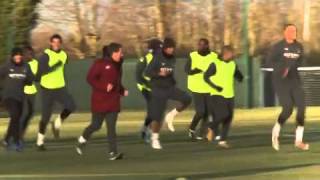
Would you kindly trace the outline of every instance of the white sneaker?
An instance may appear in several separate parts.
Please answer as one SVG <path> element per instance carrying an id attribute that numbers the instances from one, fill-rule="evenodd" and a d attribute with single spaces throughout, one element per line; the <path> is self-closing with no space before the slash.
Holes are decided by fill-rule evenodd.
<path id="1" fill-rule="evenodd" d="M 176 131 L 175 130 L 174 126 L 173 125 L 173 121 L 175 117 L 175 115 L 171 112 L 169 112 L 165 117 L 165 121 L 169 130 L 172 132 Z"/>
<path id="2" fill-rule="evenodd" d="M 159 139 L 152 139 L 151 141 L 151 145 L 153 149 L 158 149 L 158 150 L 162 149 L 162 147 L 160 143 Z"/>
<path id="3" fill-rule="evenodd" d="M 310 145 L 306 143 L 302 142 L 296 142 L 295 145 L 295 147 L 299 149 L 304 151 L 308 151 L 310 147 Z"/>
<path id="4" fill-rule="evenodd" d="M 85 143 L 78 143 L 75 148 L 77 153 L 77 154 L 82 155 L 83 155 L 83 149 L 85 145 Z"/>
<path id="5" fill-rule="evenodd" d="M 219 141 L 218 146 L 222 148 L 228 149 L 232 147 L 225 141 Z"/>
<path id="6" fill-rule="evenodd" d="M 272 146 L 274 150 L 279 151 L 280 149 L 280 147 L 278 137 L 274 136 L 272 138 Z"/>
<path id="7" fill-rule="evenodd" d="M 277 152 L 278 151 L 280 150 L 279 139 L 278 139 L 280 134 L 281 126 L 277 121 L 273 127 L 272 132 L 272 144 L 273 150 L 274 148 Z"/>

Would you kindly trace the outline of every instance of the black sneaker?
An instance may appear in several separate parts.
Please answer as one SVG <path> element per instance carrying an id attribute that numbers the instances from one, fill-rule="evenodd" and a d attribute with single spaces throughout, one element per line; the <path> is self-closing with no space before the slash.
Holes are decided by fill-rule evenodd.
<path id="1" fill-rule="evenodd" d="M 41 151 L 46 151 L 47 150 L 45 146 L 43 144 L 41 145 L 36 145 L 37 150 L 43 152 Z"/>
<path id="2" fill-rule="evenodd" d="M 21 139 L 19 142 L 15 144 L 15 151 L 20 152 L 22 152 L 24 148 L 24 143 Z"/>
<path id="3" fill-rule="evenodd" d="M 51 126 L 52 132 L 54 136 L 55 139 L 59 139 L 60 137 L 60 130 L 56 128 L 55 127 L 54 122 L 55 121 L 51 122 Z"/>
<path id="4" fill-rule="evenodd" d="M 118 160 L 123 159 L 123 154 L 121 153 L 116 153 L 113 152 L 109 153 L 109 160 L 113 161 L 114 160 Z"/>
<path id="5" fill-rule="evenodd" d="M 83 155 L 83 150 L 86 144 L 84 143 L 78 143 L 75 148 L 76 148 L 76 150 L 77 154 L 82 155 Z"/>
<path id="6" fill-rule="evenodd" d="M 200 136 L 197 136 L 195 131 L 191 129 L 188 130 L 188 135 L 191 139 L 192 140 L 202 140 L 204 139 Z"/>

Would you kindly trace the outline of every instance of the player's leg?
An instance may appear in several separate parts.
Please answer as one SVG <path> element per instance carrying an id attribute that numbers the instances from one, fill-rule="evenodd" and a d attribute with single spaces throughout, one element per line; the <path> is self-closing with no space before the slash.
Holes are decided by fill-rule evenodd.
<path id="1" fill-rule="evenodd" d="M 169 130 L 173 132 L 175 131 L 173 124 L 174 119 L 176 116 L 178 114 L 184 110 L 190 105 L 192 100 L 189 94 L 175 87 L 168 90 L 169 94 L 168 93 L 169 99 L 171 99 L 179 102 L 179 104 L 171 111 L 165 116 L 165 121 L 168 126 Z"/>
<path id="2" fill-rule="evenodd" d="M 210 111 L 214 113 L 212 113 L 213 117 L 213 120 L 208 129 L 207 137 L 208 141 L 213 141 L 217 135 L 218 129 L 220 124 L 227 118 L 228 114 L 228 108 L 224 98 L 221 96 L 217 96 L 213 95 L 215 96 L 211 96 L 210 105 Z"/>
<path id="3" fill-rule="evenodd" d="M 34 113 L 35 99 L 35 95 L 26 95 L 24 102 L 25 114 L 22 119 L 21 137 L 23 138 L 26 132 L 28 126 L 32 118 Z"/>
<path id="4" fill-rule="evenodd" d="M 228 114 L 227 115 L 224 119 L 222 123 L 221 138 L 218 144 L 221 147 L 225 148 L 229 148 L 230 146 L 227 141 L 230 128 L 232 123 L 234 111 L 234 99 L 232 98 L 228 99 L 225 99 L 226 106 Z"/>
<path id="5" fill-rule="evenodd" d="M 303 142 L 304 129 L 305 119 L 305 111 L 306 107 L 305 103 L 304 92 L 302 88 L 300 87 L 296 87 L 298 88 L 294 89 L 293 96 L 295 104 L 297 107 L 297 114 L 296 118 L 297 126 L 296 131 L 295 146 L 300 149 L 303 150 L 309 150 L 309 144 Z"/>
<path id="6" fill-rule="evenodd" d="M 141 129 L 141 135 L 145 142 L 148 143 L 149 143 L 150 135 L 150 125 L 152 121 L 153 120 L 149 117 L 148 113 L 150 106 L 151 92 L 146 90 L 143 90 L 142 93 L 144 98 L 146 102 L 146 109 L 147 111 L 145 119 L 143 125 Z"/>
<path id="7" fill-rule="evenodd" d="M 61 113 L 58 116 L 52 123 L 51 125 L 53 133 L 56 139 L 60 137 L 60 129 L 62 124 L 69 116 L 74 111 L 76 107 L 74 101 L 72 97 L 68 92 L 66 88 L 61 88 L 63 89 L 56 90 L 55 93 L 55 97 L 57 102 L 63 105 L 63 109 Z"/>
<path id="8" fill-rule="evenodd" d="M 8 110 L 10 118 L 6 136 L 5 135 L 5 140 L 8 144 L 9 146 L 9 141 L 12 136 L 13 139 L 14 150 L 18 151 L 22 150 L 22 146 L 20 140 L 20 123 L 22 112 L 23 106 L 23 102 L 18 101 L 14 99 L 6 99 L 5 101 L 5 105 Z"/>
<path id="9" fill-rule="evenodd" d="M 150 104 L 150 108 L 148 112 L 149 115 L 148 116 L 152 119 L 151 126 L 152 133 L 151 134 L 151 145 L 153 149 L 162 149 L 159 138 L 160 138 L 159 135 L 162 125 L 163 116 L 165 112 L 166 107 L 168 98 L 167 94 L 166 89 L 153 89 Z"/>
<path id="10" fill-rule="evenodd" d="M 118 117 L 118 112 L 109 112 L 111 113 L 107 113 L 106 118 L 107 132 L 109 147 L 109 156 L 110 154 L 109 160 L 118 160 L 123 158 L 123 154 L 119 152 L 118 151 L 117 144 L 117 140 L 116 125 Z"/>
<path id="11" fill-rule="evenodd" d="M 196 135 L 196 128 L 201 119 L 203 124 L 204 119 L 207 118 L 207 111 L 206 98 L 207 94 L 201 93 L 192 93 L 193 97 L 194 106 L 195 110 L 195 114 L 189 127 L 189 137 L 193 139 L 202 139 L 201 137 Z"/>
<path id="12" fill-rule="evenodd" d="M 198 135 L 199 133 L 198 137 L 201 137 L 199 138 L 204 139 L 207 133 L 208 124 L 210 123 L 212 117 L 209 114 L 208 109 L 204 117 L 200 122 L 199 132 Z"/>
<path id="13" fill-rule="evenodd" d="M 280 134 L 281 128 L 283 125 L 291 115 L 293 111 L 293 105 L 294 105 L 292 97 L 292 93 L 287 89 L 282 89 L 280 88 L 276 90 L 279 101 L 282 108 L 280 115 L 279 114 L 278 119 L 274 126 L 272 130 L 272 145 L 273 147 L 277 152 L 280 148 L 279 138 Z"/>
<path id="14" fill-rule="evenodd" d="M 12 115 L 10 114 L 14 114 L 13 110 L 11 109 L 15 106 L 14 105 L 10 99 L 6 99 L 5 101 L 4 99 L 4 105 L 7 111 L 8 111 L 9 117 L 10 118 L 9 121 L 6 132 L 4 136 L 3 143 L 2 143 L 7 149 L 11 144 L 11 139 L 13 135 L 13 127 L 14 129 L 13 121 L 10 120 Z"/>
<path id="15" fill-rule="evenodd" d="M 76 145 L 76 150 L 79 155 L 82 155 L 83 153 L 83 149 L 87 142 L 90 138 L 92 134 L 100 129 L 104 120 L 106 116 L 106 113 L 92 113 L 91 123 L 86 127 L 82 134 L 78 139 L 77 146 Z"/>
<path id="16" fill-rule="evenodd" d="M 211 120 L 212 122 L 212 117 L 209 112 L 209 108 L 210 94 L 207 94 L 205 97 L 205 105 L 206 105 L 205 109 L 205 113 L 204 117 L 201 122 L 200 124 L 199 133 L 202 138 L 206 137 L 208 127 L 208 123 L 209 124 Z"/>
<path id="17" fill-rule="evenodd" d="M 37 136 L 37 140 L 36 144 L 39 151 L 45 151 L 46 149 L 44 145 L 45 135 L 46 129 L 51 117 L 53 109 L 54 102 L 54 98 L 52 93 L 51 90 L 42 89 L 41 94 L 42 98 L 41 100 L 42 102 L 41 119 L 39 123 L 39 131 Z"/>

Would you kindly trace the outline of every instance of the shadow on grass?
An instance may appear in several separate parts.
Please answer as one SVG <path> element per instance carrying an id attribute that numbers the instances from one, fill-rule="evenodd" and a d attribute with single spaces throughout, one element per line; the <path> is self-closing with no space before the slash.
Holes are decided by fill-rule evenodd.
<path id="1" fill-rule="evenodd" d="M 262 173 L 267 173 L 281 171 L 298 168 L 310 167 L 311 166 L 318 165 L 320 164 L 308 163 L 306 164 L 300 164 L 287 166 L 275 167 L 257 168 L 248 169 L 232 171 L 216 173 L 211 173 L 196 175 L 192 175 L 185 177 L 188 179 L 193 180 L 197 180 L 211 178 L 209 179 L 216 178 L 221 178 L 225 177 L 225 178 L 229 177 L 244 176 L 254 175 Z M 176 178 L 171 178 L 174 179 Z"/>
<path id="2" fill-rule="evenodd" d="M 237 134 L 237 132 L 233 133 L 229 138 L 232 148 L 229 150 L 250 148 L 269 147 L 271 148 L 271 134 L 265 132 L 266 126 L 256 126 L 255 131 L 244 134 Z M 164 132 L 161 137 L 162 143 L 165 145 L 171 146 L 177 144 L 182 145 L 186 145 L 193 144 L 197 146 L 212 146 L 213 149 L 217 149 L 216 146 L 217 141 L 210 143 L 204 140 L 194 142 L 189 139 L 186 132 L 182 131 L 179 131 L 175 133 Z M 74 148 L 77 142 L 77 137 L 69 137 L 67 138 L 63 138 L 56 140 L 52 139 L 48 139 L 47 143 L 48 148 L 55 147 L 51 150 L 59 150 L 60 147 L 67 148 Z M 139 132 L 133 133 L 119 136 L 118 141 L 119 145 L 133 145 L 150 146 L 144 143 L 140 136 Z M 90 146 L 107 146 L 107 137 L 100 136 L 94 137 L 89 141 Z M 311 132 L 305 131 L 305 138 L 309 143 L 316 142 L 320 141 L 320 132 Z M 282 136 L 280 139 L 281 145 L 289 145 L 294 143 L 294 137 Z M 35 140 L 26 140 L 26 147 L 31 148 L 35 146 Z M 184 151 L 188 151 L 188 149 L 174 148 L 170 151 L 175 151 L 179 152 Z M 238 131 L 243 131 L 241 127 L 238 127 Z M 247 130 L 247 127 L 243 128 Z M 292 136 L 295 134 L 290 134 Z M 285 134 L 289 133 L 284 132 Z"/>

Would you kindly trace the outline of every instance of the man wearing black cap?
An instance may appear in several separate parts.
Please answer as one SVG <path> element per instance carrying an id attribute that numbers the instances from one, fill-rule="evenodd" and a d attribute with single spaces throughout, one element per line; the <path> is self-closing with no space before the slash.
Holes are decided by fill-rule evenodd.
<path id="1" fill-rule="evenodd" d="M 26 84 L 31 85 L 34 79 L 34 75 L 33 75 L 29 65 L 23 62 L 23 54 L 22 49 L 18 48 L 13 48 L 11 58 L 9 62 L 0 67 L 0 78 L 4 79 L 3 100 L 6 107 L 9 113 L 10 119 L 9 125 L 4 139 L 3 144 L 8 147 L 12 146 L 10 141 L 13 137 L 13 143 L 12 145 L 15 151 L 22 151 L 22 145 L 20 141 L 20 121 L 22 114 L 24 96 L 24 88 Z"/>
<path id="2" fill-rule="evenodd" d="M 150 105 L 151 93 L 151 89 L 149 84 L 150 79 L 149 78 L 145 76 L 145 72 L 146 68 L 151 62 L 155 54 L 160 53 L 162 48 L 163 42 L 160 40 L 155 38 L 148 41 L 148 53 L 143 57 L 138 60 L 136 67 L 136 78 L 138 90 L 140 91 L 146 102 L 147 108 L 147 112 L 148 110 Z M 144 121 L 141 131 L 141 135 L 145 142 L 149 143 L 150 139 L 149 126 L 152 121 L 152 119 L 147 115 Z"/>
<path id="3" fill-rule="evenodd" d="M 174 77 L 175 65 L 176 60 L 174 55 L 175 45 L 175 41 L 169 37 L 164 40 L 162 51 L 156 54 L 151 62 L 147 68 L 145 74 L 152 79 L 150 82 L 152 91 L 151 96 L 150 109 L 148 112 L 148 116 L 153 120 L 151 124 L 152 133 L 151 138 L 151 144 L 152 148 L 157 149 L 162 149 L 159 139 L 159 134 L 161 127 L 163 117 L 166 107 L 167 102 L 169 99 L 174 100 L 180 102 L 180 105 L 166 115 L 166 121 L 170 123 L 168 123 L 169 128 L 173 128 L 170 124 L 172 125 L 172 121 L 175 116 L 180 112 L 190 105 L 191 101 L 191 97 L 185 92 L 181 90 L 176 87 L 176 82 Z"/>

